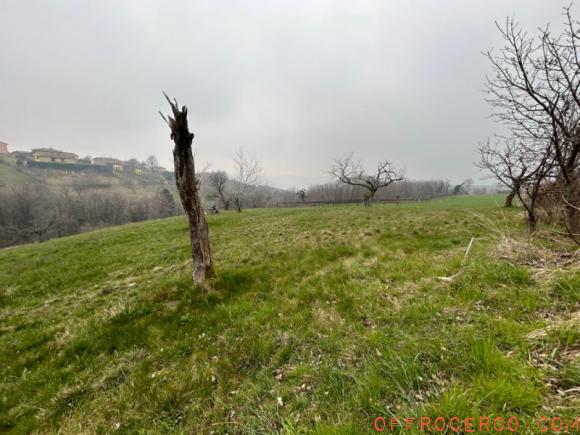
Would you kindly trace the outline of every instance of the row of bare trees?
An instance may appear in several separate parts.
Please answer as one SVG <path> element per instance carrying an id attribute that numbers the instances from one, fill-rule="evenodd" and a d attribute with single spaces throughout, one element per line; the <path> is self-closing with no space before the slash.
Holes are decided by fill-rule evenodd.
<path id="1" fill-rule="evenodd" d="M 494 142 L 487 141 L 479 145 L 478 150 L 480 155 L 479 166 L 487 170 L 512 191 L 506 200 L 506 205 L 510 206 L 514 197 L 518 197 L 526 210 L 530 228 L 534 229 L 538 221 L 538 210 L 551 209 L 548 215 L 557 217 L 566 227 L 569 234 L 576 240 L 580 232 L 580 175 L 579 171 L 580 139 L 580 23 L 573 18 L 570 7 L 564 9 L 564 30 L 557 35 L 548 27 L 539 30 L 536 35 L 530 35 L 511 17 L 502 25 L 496 23 L 506 45 L 500 50 L 486 53 L 494 71 L 487 79 L 488 102 L 492 105 L 494 118 L 507 127 L 508 134 L 498 135 Z"/>
<path id="2" fill-rule="evenodd" d="M 172 216 L 181 213 L 181 208 L 176 204 L 172 193 L 165 188 L 156 193 L 144 193 L 134 194 L 128 191 L 102 190 L 84 190 L 80 192 L 68 187 L 52 188 L 43 184 L 17 186 L 0 191 L 0 247 L 18 244 L 43 241 L 51 238 L 74 234 L 88 230 L 101 227 Z"/>

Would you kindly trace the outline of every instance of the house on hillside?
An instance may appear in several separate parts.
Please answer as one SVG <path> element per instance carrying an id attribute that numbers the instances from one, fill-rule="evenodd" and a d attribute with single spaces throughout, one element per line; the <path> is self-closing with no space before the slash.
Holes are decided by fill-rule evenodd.
<path id="1" fill-rule="evenodd" d="M 51 148 L 40 148 L 36 149 L 32 149 L 32 160 L 37 162 L 56 163 L 65 163 L 74 164 L 78 162 L 78 155 L 71 153 L 58 150 Z"/>
<path id="2" fill-rule="evenodd" d="M 29 160 L 30 161 L 32 157 L 31 152 L 23 151 L 14 151 L 9 154 L 12 158 L 16 159 L 16 162 L 17 166 L 27 166 Z"/>
<path id="3" fill-rule="evenodd" d="M 163 174 L 166 170 L 166 168 L 159 166 L 155 166 L 151 168 L 151 172 L 154 173 L 159 174 Z"/>
<path id="4" fill-rule="evenodd" d="M 108 166 L 112 168 L 113 172 L 123 172 L 124 168 L 124 164 L 125 163 L 120 160 L 114 158 L 104 157 L 95 157 L 97 158 L 93 158 L 93 164 L 99 166 Z"/>
<path id="5" fill-rule="evenodd" d="M 11 157 L 13 157 L 17 159 L 29 160 L 32 159 L 32 153 L 27 151 L 21 151 L 17 150 L 10 153 Z"/>
<path id="6" fill-rule="evenodd" d="M 123 172 L 124 172 L 135 175 L 141 175 L 143 174 L 145 170 L 145 166 L 141 163 L 133 161 L 125 161 L 127 162 L 123 162 Z"/>
<path id="7" fill-rule="evenodd" d="M 5 155 L 10 154 L 8 150 L 8 144 L 0 141 L 0 155 Z"/>

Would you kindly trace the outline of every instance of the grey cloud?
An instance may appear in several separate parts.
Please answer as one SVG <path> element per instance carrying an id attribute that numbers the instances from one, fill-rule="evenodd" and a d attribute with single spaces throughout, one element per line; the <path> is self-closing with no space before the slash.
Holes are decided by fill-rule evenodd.
<path id="1" fill-rule="evenodd" d="M 354 150 L 369 164 L 376 158 L 388 158 L 406 168 L 408 177 L 460 179 L 479 176 L 472 164 L 476 142 L 493 134 L 497 127 L 488 119 L 489 109 L 483 100 L 483 83 L 488 64 L 480 52 L 500 43 L 493 22 L 515 14 L 526 27 L 533 30 L 549 21 L 559 26 L 562 3 L 524 0 L 434 0 L 283 2 L 279 1 L 226 2 L 192 1 L 38 1 L 4 0 L 0 3 L 0 138 L 17 148 L 56 146 L 82 154 L 143 158 L 155 153 L 162 164 L 171 165 L 171 147 L 167 129 L 156 112 L 167 109 L 160 92 L 164 90 L 190 108 L 190 122 L 196 134 L 195 146 L 201 159 L 212 162 L 214 168 L 230 169 L 233 150 L 241 146 L 261 158 L 267 180 L 284 187 L 328 180 L 325 172 L 332 158 Z"/>

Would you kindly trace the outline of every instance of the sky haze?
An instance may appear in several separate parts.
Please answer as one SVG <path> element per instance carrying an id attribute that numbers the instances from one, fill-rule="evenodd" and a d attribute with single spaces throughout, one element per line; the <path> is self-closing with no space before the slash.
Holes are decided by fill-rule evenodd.
<path id="1" fill-rule="evenodd" d="M 231 170 L 234 150 L 241 147 L 261 160 L 265 182 L 281 187 L 301 187 L 331 180 L 326 173 L 332 159 L 354 150 L 368 166 L 379 159 L 391 159 L 413 179 L 445 178 L 454 181 L 482 176 L 473 165 L 477 142 L 491 136 L 498 127 L 489 119 L 490 109 L 484 100 L 484 78 L 490 67 L 482 52 L 501 43 L 493 21 L 513 15 L 531 32 L 549 22 L 560 27 L 563 2 L 541 0 L 427 0 L 283 2 L 279 1 L 97 1 L 27 1 L 1 0 L 0 55 L 0 139 L 15 149 L 53 147 L 85 155 L 144 159 L 153 153 L 169 169 L 172 163 L 170 133 L 157 111 L 169 109 L 160 92 L 165 91 L 187 106 L 200 166 L 209 161 L 212 169 Z"/>

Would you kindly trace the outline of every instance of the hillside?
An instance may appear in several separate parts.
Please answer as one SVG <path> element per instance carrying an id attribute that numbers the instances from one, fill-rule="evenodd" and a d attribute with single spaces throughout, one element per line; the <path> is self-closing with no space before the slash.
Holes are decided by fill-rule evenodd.
<path id="1" fill-rule="evenodd" d="M 3 156 L 0 160 L 0 188 L 4 186 L 11 185 L 18 185 L 23 184 L 30 183 L 35 181 L 33 177 L 19 168 L 15 165 L 14 160 Z"/>
<path id="2" fill-rule="evenodd" d="M 56 188 L 66 187 L 85 190 L 111 189 L 133 191 L 137 188 L 152 191 L 168 186 L 173 186 L 173 180 L 160 174 L 148 173 L 137 175 L 129 173 L 119 173 L 98 171 L 92 168 L 81 171 L 66 171 L 56 167 L 57 169 L 18 166 L 16 158 L 11 156 L 0 156 L 0 188 L 8 186 L 19 186 L 25 184 L 41 184 Z"/>
<path id="3" fill-rule="evenodd" d="M 17 158 L 10 156 L 0 156 L 0 190 L 13 188 L 31 184 L 44 186 L 54 191 L 70 190 L 79 193 L 98 192 L 118 194 L 129 196 L 137 194 L 157 193 L 162 189 L 169 189 L 177 197 L 174 177 L 172 172 L 157 173 L 145 172 L 138 174 L 127 172 L 117 172 L 97 171 L 98 167 L 89 167 L 85 170 L 66 171 L 61 169 L 52 169 L 21 166 L 17 166 Z M 281 201 L 296 200 L 294 192 L 266 185 L 258 185 L 248 199 L 248 207 L 262 207 Z M 217 200 L 207 198 L 213 191 L 207 180 L 208 176 L 207 172 L 198 173 L 201 183 L 201 198 L 207 208 L 211 207 Z M 233 186 L 237 183 L 231 179 L 229 183 Z"/>
<path id="4" fill-rule="evenodd" d="M 0 251 L 0 432 L 133 433 L 137 431 L 203 433 L 296 433 L 306 430 L 322 433 L 371 433 L 375 417 L 462 416 L 519 416 L 524 420 L 540 415 L 574 417 L 580 407 L 580 360 L 580 271 L 577 254 L 549 235 L 528 246 L 520 211 L 499 209 L 502 198 L 474 195 L 406 205 L 344 206 L 296 209 L 262 209 L 208 216 L 218 277 L 213 292 L 206 296 L 192 288 L 186 223 L 183 217 L 127 225 Z M 471 238 L 476 240 L 463 266 L 462 261 Z"/>

